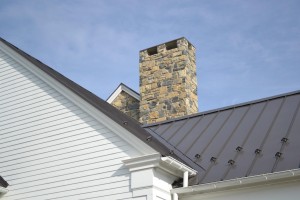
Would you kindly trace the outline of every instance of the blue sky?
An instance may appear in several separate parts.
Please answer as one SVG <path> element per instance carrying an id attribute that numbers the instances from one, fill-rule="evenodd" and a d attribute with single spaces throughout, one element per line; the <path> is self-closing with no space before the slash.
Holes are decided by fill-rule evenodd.
<path id="1" fill-rule="evenodd" d="M 138 71 L 139 51 L 146 48 L 184 36 L 196 47 L 199 107 L 200 112 L 288 92 L 300 89 L 300 0 L 223 0 L 154 0 L 150 1 L 142 0 L 46 0 L 0 0 L 0 36 L 104 99 L 108 97 L 121 82 L 138 91 Z"/>

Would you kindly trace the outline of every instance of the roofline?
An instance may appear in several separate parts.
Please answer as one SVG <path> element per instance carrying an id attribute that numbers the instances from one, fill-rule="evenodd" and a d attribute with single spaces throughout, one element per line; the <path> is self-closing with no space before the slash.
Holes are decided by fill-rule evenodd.
<path id="1" fill-rule="evenodd" d="M 143 142 L 151 147 L 158 152 L 163 156 L 171 156 L 179 161 L 184 163 L 188 165 L 179 155 L 173 154 L 171 155 L 170 149 L 154 137 L 143 128 L 141 126 L 137 121 L 120 111 L 116 108 L 86 89 L 69 79 L 45 64 L 28 54 L 12 44 L 0 37 L 0 42 L 1 42 L 13 51 L 26 60 L 55 80 L 62 85 L 96 109 L 108 117 L 120 126 L 131 133 L 137 138 Z"/>
<path id="2" fill-rule="evenodd" d="M 195 48 L 195 46 L 185 37 L 181 37 L 179 38 L 165 42 L 152 46 L 142 50 L 140 50 L 140 52 L 145 51 L 149 49 L 154 48 L 156 47 L 164 44 L 173 42 L 178 40 L 183 39 L 187 40 L 188 43 Z"/>
<path id="3" fill-rule="evenodd" d="M 219 108 L 201 112 L 194 114 L 184 116 L 173 119 L 166 120 L 161 122 L 151 123 L 153 124 L 147 124 L 143 125 L 143 128 L 145 128 L 158 125 L 165 124 L 172 122 L 188 119 L 196 117 L 210 114 L 227 110 L 238 108 L 246 106 L 260 103 L 276 99 L 294 95 L 299 94 L 300 94 L 300 90 L 296 90 L 296 91 L 289 92 L 277 95 L 259 99 L 242 103 L 237 104 L 229 106 Z"/>
<path id="4" fill-rule="evenodd" d="M 171 192 L 172 194 L 187 195 L 191 195 L 202 194 L 220 191 L 224 191 L 228 190 L 244 188 L 253 186 L 258 187 L 268 184 L 273 184 L 280 181 L 284 180 L 285 181 L 291 181 L 300 180 L 300 169 L 298 168 L 299 169 L 294 169 L 290 170 L 271 173 L 264 174 L 253 176 L 246 177 L 233 179 L 229 180 L 210 183 L 181 188 L 172 189 Z"/>
<path id="5" fill-rule="evenodd" d="M 135 91 L 126 85 L 122 83 L 119 84 L 119 85 L 107 99 L 106 101 L 109 103 L 112 103 L 119 94 L 123 91 L 125 92 L 137 100 L 140 101 L 140 94 Z"/>

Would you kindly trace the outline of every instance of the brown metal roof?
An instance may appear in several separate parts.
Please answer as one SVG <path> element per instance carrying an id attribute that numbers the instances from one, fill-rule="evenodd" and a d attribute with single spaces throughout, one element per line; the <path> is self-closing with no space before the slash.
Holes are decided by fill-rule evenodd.
<path id="1" fill-rule="evenodd" d="M 138 122 L 120 111 L 108 103 L 89 91 L 67 78 L 53 69 L 31 56 L 10 43 L 0 37 L 0 41 L 9 47 L 21 56 L 46 73 L 60 83 L 73 92 L 100 111 L 110 118 L 118 124 L 123 127 L 138 138 L 146 143 L 161 154 L 163 156 L 171 156 L 176 159 L 188 165 L 185 161 L 181 159 L 182 155 L 180 157 L 175 153 L 171 152 L 169 148 L 160 141 L 153 137 L 145 130 L 141 126 Z"/>
<path id="2" fill-rule="evenodd" d="M 199 171 L 198 178 L 199 183 L 205 183 L 260 174 L 299 168 L 300 162 L 300 91 L 290 93 L 281 95 L 255 101 L 224 108 L 188 116 L 177 119 L 144 126 L 147 131 L 162 141 L 169 143 L 170 147 L 173 146 L 178 155 L 183 154 L 193 161 L 192 168 L 201 167 L 204 171 Z"/>

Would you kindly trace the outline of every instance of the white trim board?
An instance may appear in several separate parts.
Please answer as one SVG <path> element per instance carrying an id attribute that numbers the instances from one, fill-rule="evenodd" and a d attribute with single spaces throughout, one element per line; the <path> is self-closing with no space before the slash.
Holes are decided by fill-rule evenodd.
<path id="1" fill-rule="evenodd" d="M 117 88 L 110 96 L 106 101 L 111 104 L 122 91 L 126 92 L 128 94 L 139 101 L 140 101 L 140 95 L 139 95 L 132 91 L 132 89 L 131 89 L 125 85 L 121 83 Z"/>

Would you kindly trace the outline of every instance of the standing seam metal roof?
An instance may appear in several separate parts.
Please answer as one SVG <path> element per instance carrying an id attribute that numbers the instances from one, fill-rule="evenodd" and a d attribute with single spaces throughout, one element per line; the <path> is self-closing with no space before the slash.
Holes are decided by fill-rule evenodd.
<path id="1" fill-rule="evenodd" d="M 199 171 L 198 178 L 199 183 L 205 183 L 255 175 L 298 168 L 300 168 L 300 91 L 294 92 L 232 106 L 206 112 L 196 114 L 162 122 L 143 126 L 147 131 L 155 136 L 159 140 L 167 142 L 171 148 L 173 147 L 180 154 L 186 155 L 189 159 L 193 161 L 192 167 L 204 169 Z"/>

